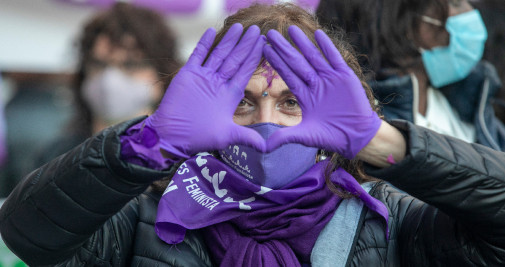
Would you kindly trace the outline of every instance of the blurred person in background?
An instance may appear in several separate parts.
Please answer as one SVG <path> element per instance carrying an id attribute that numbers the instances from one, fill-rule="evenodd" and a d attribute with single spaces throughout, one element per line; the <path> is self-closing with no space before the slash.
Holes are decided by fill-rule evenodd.
<path id="1" fill-rule="evenodd" d="M 3 165 L 0 169 L 0 197 L 6 197 L 22 176 L 28 174 L 37 158 L 39 151 L 48 145 L 61 131 L 74 112 L 71 105 L 70 91 L 68 86 L 71 75 L 62 73 L 8 72 L 3 72 L 2 96 L 4 100 L 5 137 L 7 152 L 7 156 Z"/>
<path id="2" fill-rule="evenodd" d="M 481 60 L 487 35 L 486 28 L 478 11 L 473 8 L 467 0 L 421 0 L 407 1 L 385 0 L 381 1 L 369 0 L 321 0 L 316 13 L 323 25 L 338 30 L 340 25 L 348 35 L 352 44 L 362 56 L 359 61 L 368 71 L 368 79 L 376 97 L 383 105 L 383 113 L 386 119 L 403 119 L 439 132 L 471 142 L 479 143 L 498 150 L 505 150 L 505 127 L 495 115 L 491 102 L 500 85 L 495 69 L 490 63 Z"/>
<path id="3" fill-rule="evenodd" d="M 163 17 L 153 10 L 124 3 L 118 3 L 105 10 L 96 13 L 84 26 L 77 41 L 78 55 L 78 65 L 71 86 L 75 111 L 74 116 L 54 139 L 41 147 L 34 148 L 33 156 L 28 156 L 25 151 L 9 160 L 7 168 L 2 170 L 0 182 L 0 197 L 6 197 L 22 177 L 31 169 L 67 151 L 93 134 L 114 123 L 137 116 L 149 114 L 159 103 L 167 85 L 163 80 L 165 76 L 175 71 L 179 66 L 175 36 Z"/>
<path id="4" fill-rule="evenodd" d="M 179 66 L 175 37 L 173 32 L 166 23 L 163 17 L 155 11 L 125 3 L 117 3 L 108 9 L 95 15 L 84 27 L 79 39 L 78 48 L 79 49 L 77 70 L 72 88 L 76 106 L 76 116 L 62 136 L 57 138 L 54 144 L 43 150 L 40 154 L 38 165 L 47 161 L 75 146 L 93 134 L 102 130 L 106 127 L 123 120 L 137 116 L 149 114 L 158 104 L 167 86 L 163 79 L 167 75 L 173 73 Z"/>
<path id="5" fill-rule="evenodd" d="M 505 87 L 503 86 L 505 83 L 505 2 L 502 0 L 475 0 L 471 2 L 473 6 L 481 12 L 483 20 L 486 26 L 488 33 L 488 39 L 486 43 L 483 59 L 487 60 L 495 66 L 501 81 L 501 88 L 498 92 L 496 97 L 494 100 L 494 106 L 497 117 L 503 122 L 505 122 Z"/>

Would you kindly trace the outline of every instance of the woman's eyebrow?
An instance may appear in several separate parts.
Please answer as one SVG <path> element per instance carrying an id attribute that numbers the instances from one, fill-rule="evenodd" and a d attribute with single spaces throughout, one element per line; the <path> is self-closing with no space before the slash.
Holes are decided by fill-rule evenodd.
<path id="1" fill-rule="evenodd" d="M 254 95 L 252 91 L 247 89 L 247 87 L 244 92 L 244 95 L 247 96 L 253 96 Z"/>
<path id="2" fill-rule="evenodd" d="M 286 88 L 282 90 L 280 95 L 283 96 L 288 95 L 292 95 L 293 93 L 288 89 L 290 88 Z"/>

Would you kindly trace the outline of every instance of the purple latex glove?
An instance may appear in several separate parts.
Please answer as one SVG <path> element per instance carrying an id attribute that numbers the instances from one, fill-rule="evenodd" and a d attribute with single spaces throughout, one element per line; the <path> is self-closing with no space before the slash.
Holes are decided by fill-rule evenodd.
<path id="1" fill-rule="evenodd" d="M 266 148 L 266 141 L 254 130 L 233 123 L 233 114 L 238 104 L 244 96 L 244 89 L 258 65 L 262 56 L 262 49 L 266 41 L 264 36 L 260 36 L 260 29 L 256 26 L 251 26 L 241 39 L 243 28 L 241 24 L 235 24 L 229 30 L 205 62 L 205 59 L 217 33 L 211 28 L 204 33 L 185 66 L 181 68 L 170 84 L 158 108 L 153 115 L 146 119 L 146 125 L 155 130 L 160 139 L 160 147 L 178 158 L 186 158 L 199 152 L 220 149 L 224 148 L 231 144 L 242 144 L 250 146 L 262 151 Z"/>
<path id="2" fill-rule="evenodd" d="M 283 128 L 275 132 L 267 141 L 267 151 L 271 151 L 282 144 L 289 143 L 298 143 L 308 146 L 316 147 L 336 152 L 349 159 L 353 158 L 374 137 L 382 121 L 372 109 L 360 80 L 346 63 L 329 37 L 321 30 L 315 31 L 315 38 L 324 56 L 298 27 L 290 26 L 288 30 L 289 35 L 301 52 L 297 51 L 278 31 L 270 30 L 267 35 L 267 39 L 272 46 L 266 45 L 264 49 L 264 55 L 272 66 L 276 69 L 291 91 L 297 98 L 302 111 L 302 122 L 296 126 Z"/>

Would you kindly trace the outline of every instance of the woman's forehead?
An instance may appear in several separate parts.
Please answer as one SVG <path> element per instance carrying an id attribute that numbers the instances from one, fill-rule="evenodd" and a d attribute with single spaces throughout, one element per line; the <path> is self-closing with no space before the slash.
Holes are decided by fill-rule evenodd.
<path id="1" fill-rule="evenodd" d="M 285 94 L 285 91 L 290 91 L 286 84 L 274 69 L 266 70 L 261 68 L 252 76 L 245 90 L 254 95 L 261 95 L 263 91 L 268 91 L 270 95 L 276 95 Z"/>

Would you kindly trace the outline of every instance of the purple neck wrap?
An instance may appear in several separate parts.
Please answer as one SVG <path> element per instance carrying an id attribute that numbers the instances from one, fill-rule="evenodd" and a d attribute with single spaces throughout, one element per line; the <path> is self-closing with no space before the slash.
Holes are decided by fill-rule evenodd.
<path id="1" fill-rule="evenodd" d="M 244 266 L 300 266 L 300 262 L 305 263 L 310 262 L 310 253 L 320 232 L 332 217 L 341 199 L 330 191 L 325 184 L 324 173 L 329 161 L 323 161 L 315 164 L 302 175 L 285 186 L 281 189 L 273 190 L 251 182 L 236 172 L 230 167 L 207 153 L 201 153 L 182 164 L 160 200 L 155 228 L 159 238 L 170 244 L 176 244 L 183 241 L 186 229 L 199 229 L 204 228 L 203 233 L 214 260 L 223 267 L 239 263 Z M 369 208 L 381 214 L 387 222 L 388 214 L 385 205 L 369 195 L 361 187 L 354 178 L 342 169 L 338 169 L 331 174 L 332 182 L 342 186 L 342 188 L 359 196 Z"/>

